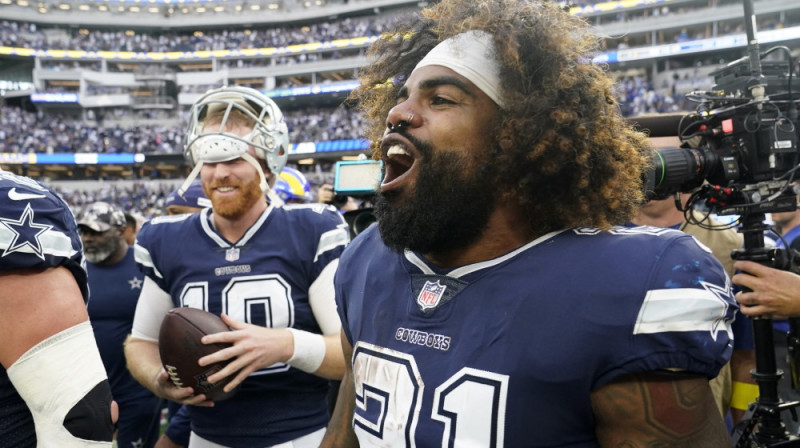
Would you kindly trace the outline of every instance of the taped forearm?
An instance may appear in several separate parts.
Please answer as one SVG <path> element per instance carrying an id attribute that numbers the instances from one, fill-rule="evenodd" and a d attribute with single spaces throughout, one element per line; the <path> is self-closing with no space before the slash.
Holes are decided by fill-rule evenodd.
<path id="1" fill-rule="evenodd" d="M 55 446 L 66 448 L 110 447 L 114 429 L 111 414 L 111 393 L 106 374 L 96 344 L 91 326 L 88 321 L 67 329 L 48 338 L 31 348 L 7 369 L 7 373 L 16 390 L 26 403 L 33 417 L 39 447 Z"/>

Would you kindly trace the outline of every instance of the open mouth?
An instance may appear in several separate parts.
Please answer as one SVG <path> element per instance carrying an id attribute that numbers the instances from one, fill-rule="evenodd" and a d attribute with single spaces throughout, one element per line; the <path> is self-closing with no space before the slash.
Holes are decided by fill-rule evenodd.
<path id="1" fill-rule="evenodd" d="M 384 159 L 385 169 L 385 175 L 381 186 L 383 189 L 392 188 L 402 181 L 406 174 L 410 171 L 414 164 L 415 159 L 411 152 L 403 145 L 398 143 L 394 143 L 386 150 Z"/>

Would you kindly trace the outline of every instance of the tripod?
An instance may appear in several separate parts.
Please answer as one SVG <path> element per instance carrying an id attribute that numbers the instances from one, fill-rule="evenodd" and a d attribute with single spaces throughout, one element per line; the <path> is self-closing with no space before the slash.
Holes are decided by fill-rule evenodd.
<path id="1" fill-rule="evenodd" d="M 756 369 L 750 373 L 759 386 L 759 396 L 755 403 L 751 403 L 742 421 L 736 427 L 733 437 L 733 447 L 740 448 L 782 447 L 800 447 L 800 437 L 787 434 L 785 427 L 781 420 L 781 413 L 788 411 L 797 420 L 796 407 L 800 406 L 800 401 L 783 402 L 778 395 L 778 383 L 783 375 L 783 371 L 777 370 L 774 345 L 772 319 L 767 317 L 752 318 L 756 356 Z M 742 216 L 742 226 L 740 230 L 744 237 L 744 249 L 733 253 L 733 258 L 753 261 L 780 269 L 785 269 L 785 262 L 787 258 L 782 252 L 764 248 L 764 231 L 768 228 L 764 223 L 765 213 L 750 213 Z"/>

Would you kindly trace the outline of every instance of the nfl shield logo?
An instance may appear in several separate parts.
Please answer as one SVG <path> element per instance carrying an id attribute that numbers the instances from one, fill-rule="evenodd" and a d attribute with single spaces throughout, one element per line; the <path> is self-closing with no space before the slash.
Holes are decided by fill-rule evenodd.
<path id="1" fill-rule="evenodd" d="M 237 261 L 239 258 L 240 253 L 239 248 L 231 248 L 226 250 L 225 257 L 226 261 L 233 262 L 233 261 Z"/>
<path id="2" fill-rule="evenodd" d="M 435 308 L 439 303 L 447 286 L 440 284 L 438 280 L 436 282 L 426 281 L 417 298 L 417 302 L 423 311 L 428 309 Z"/>

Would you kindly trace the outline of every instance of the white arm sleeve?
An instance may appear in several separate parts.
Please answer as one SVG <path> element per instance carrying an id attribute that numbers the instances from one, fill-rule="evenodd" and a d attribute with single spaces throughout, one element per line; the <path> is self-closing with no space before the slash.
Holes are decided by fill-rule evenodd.
<path id="1" fill-rule="evenodd" d="M 339 263 L 339 259 L 335 259 L 328 264 L 309 288 L 309 301 L 312 312 L 323 334 L 323 335 L 338 334 L 341 328 L 341 323 L 336 308 L 334 286 L 333 281 L 335 273 Z"/>
<path id="2" fill-rule="evenodd" d="M 132 337 L 145 340 L 156 342 L 158 341 L 161 323 L 165 315 L 174 305 L 169 294 L 163 290 L 146 275 L 138 301 L 134 318 L 132 330 Z"/>

